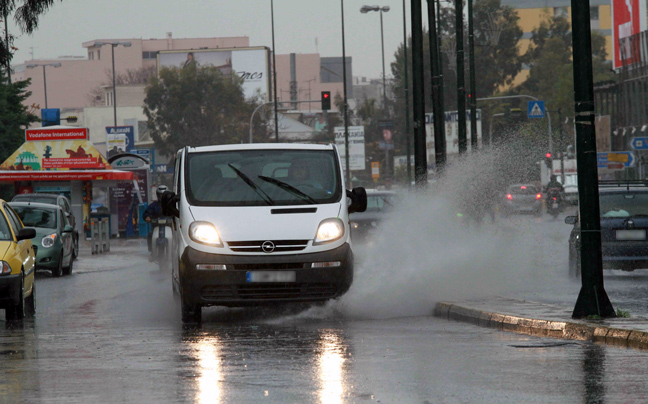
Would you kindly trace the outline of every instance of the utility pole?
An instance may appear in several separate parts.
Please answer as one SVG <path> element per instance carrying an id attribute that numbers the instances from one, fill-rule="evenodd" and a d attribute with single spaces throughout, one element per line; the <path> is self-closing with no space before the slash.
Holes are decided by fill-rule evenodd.
<path id="1" fill-rule="evenodd" d="M 571 0 L 572 19 L 573 65 L 577 161 L 579 200 L 588 202 L 579 204 L 581 227 L 581 252 L 580 257 L 582 286 L 572 316 L 574 318 L 581 318 L 593 315 L 604 317 L 617 317 L 604 288 L 602 262 L 599 193 L 598 183 L 593 82 L 589 0 Z"/>
<path id="2" fill-rule="evenodd" d="M 411 181 L 411 150 L 410 129 L 409 96 L 408 66 L 407 38 L 406 21 L 406 1 L 403 0 L 403 21 L 404 53 L 404 89 L 405 111 L 405 131 L 407 154 L 407 178 L 408 188 L 410 187 Z"/>
<path id="3" fill-rule="evenodd" d="M 463 0 L 455 0 L 456 34 L 456 58 L 457 64 L 456 68 L 457 76 L 457 99 L 458 121 L 458 143 L 459 155 L 463 154 L 467 151 L 466 120 L 465 89 L 464 66 L 463 24 Z"/>
<path id="4" fill-rule="evenodd" d="M 469 74 L 470 88 L 469 99 L 471 136 L 471 151 L 475 151 L 479 149 L 477 127 L 476 89 L 475 68 L 474 35 L 473 20 L 473 0 L 467 0 L 468 8 L 468 29 L 469 39 L 468 43 L 469 49 Z"/>
<path id="5" fill-rule="evenodd" d="M 427 185 L 427 167 L 426 144 L 425 121 L 424 110 L 425 112 L 424 85 L 423 55 L 422 12 L 421 0 L 411 0 L 412 58 L 412 65 L 413 105 L 414 139 L 415 171 L 415 180 L 417 188 L 424 189 Z"/>
<path id="6" fill-rule="evenodd" d="M 428 0 L 429 39 L 430 55 L 430 62 L 432 74 L 432 85 L 433 119 L 435 146 L 435 162 L 437 175 L 441 173 L 445 167 L 446 159 L 445 122 L 445 115 L 443 97 L 443 78 L 441 68 L 439 47 L 439 43 L 437 37 L 437 30 L 434 0 Z"/>

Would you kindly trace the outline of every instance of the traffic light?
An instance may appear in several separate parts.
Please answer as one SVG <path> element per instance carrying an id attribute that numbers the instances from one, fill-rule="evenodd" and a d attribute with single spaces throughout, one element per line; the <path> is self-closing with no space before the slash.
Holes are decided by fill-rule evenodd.
<path id="1" fill-rule="evenodd" d="M 547 152 L 544 159 L 546 164 L 547 168 L 551 169 L 553 168 L 552 165 L 553 158 L 552 157 L 552 153 L 548 152 Z"/>
<path id="2" fill-rule="evenodd" d="M 330 91 L 322 91 L 321 94 L 321 106 L 322 110 L 330 110 L 331 108 L 331 95 Z"/>

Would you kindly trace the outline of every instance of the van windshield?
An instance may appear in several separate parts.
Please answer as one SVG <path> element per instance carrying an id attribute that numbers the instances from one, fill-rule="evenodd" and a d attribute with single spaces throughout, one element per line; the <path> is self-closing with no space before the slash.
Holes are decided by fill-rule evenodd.
<path id="1" fill-rule="evenodd" d="M 237 150 L 188 154 L 185 170 L 185 177 L 187 196 L 189 203 L 200 206 L 257 206 L 319 204 L 332 203 L 340 201 L 342 194 L 339 168 L 334 150 Z"/>

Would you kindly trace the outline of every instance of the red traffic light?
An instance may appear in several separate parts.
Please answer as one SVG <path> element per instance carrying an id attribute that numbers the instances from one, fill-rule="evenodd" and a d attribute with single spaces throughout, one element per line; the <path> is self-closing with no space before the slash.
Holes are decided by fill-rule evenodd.
<path id="1" fill-rule="evenodd" d="M 326 92 L 325 91 L 322 95 L 323 98 L 326 99 L 330 97 L 330 94 Z"/>
<path id="2" fill-rule="evenodd" d="M 548 153 L 545 154 L 546 159 L 547 158 L 551 158 L 552 156 L 552 154 L 548 152 Z"/>

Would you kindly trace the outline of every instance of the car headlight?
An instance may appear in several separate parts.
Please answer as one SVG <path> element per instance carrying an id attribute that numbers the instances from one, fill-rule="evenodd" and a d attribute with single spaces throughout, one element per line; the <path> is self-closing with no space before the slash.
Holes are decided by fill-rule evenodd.
<path id="1" fill-rule="evenodd" d="M 189 228 L 189 237 L 193 240 L 199 243 L 219 247 L 223 246 L 217 230 L 215 226 L 208 222 L 198 221 L 191 224 Z"/>
<path id="2" fill-rule="evenodd" d="M 343 223 L 340 219 L 336 218 L 329 218 L 331 219 L 326 219 L 321 222 L 318 227 L 313 245 L 323 244 L 337 240 L 344 236 L 344 227 Z"/>
<path id="3" fill-rule="evenodd" d="M 48 248 L 53 246 L 57 237 L 56 234 L 49 234 L 51 235 L 44 236 L 41 243 L 43 247 Z"/>
<path id="4" fill-rule="evenodd" d="M 10 265 L 6 262 L 4 261 L 0 261 L 0 274 L 3 275 L 9 274 L 11 273 L 11 269 Z"/>

